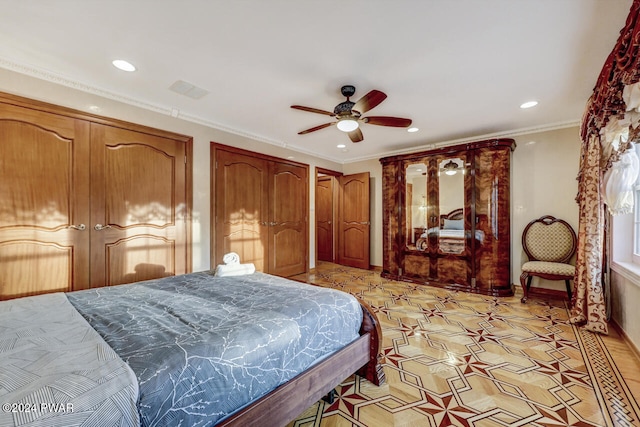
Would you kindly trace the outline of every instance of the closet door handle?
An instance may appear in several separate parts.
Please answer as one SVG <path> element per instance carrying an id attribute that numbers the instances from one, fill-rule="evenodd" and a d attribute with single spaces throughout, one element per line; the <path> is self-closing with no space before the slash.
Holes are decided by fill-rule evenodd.
<path id="1" fill-rule="evenodd" d="M 86 226 L 84 224 L 80 224 L 78 225 L 70 225 L 66 228 L 74 229 L 77 230 L 82 231 L 86 229 Z"/>
<path id="2" fill-rule="evenodd" d="M 100 231 L 106 229 L 111 228 L 111 226 L 109 225 L 96 224 L 94 227 L 94 228 L 96 231 Z"/>

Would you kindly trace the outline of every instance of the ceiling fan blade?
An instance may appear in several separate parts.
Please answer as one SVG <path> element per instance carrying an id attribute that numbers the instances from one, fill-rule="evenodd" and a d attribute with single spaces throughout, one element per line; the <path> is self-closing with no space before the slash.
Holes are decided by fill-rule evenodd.
<path id="1" fill-rule="evenodd" d="M 372 109 L 378 105 L 387 98 L 386 94 L 380 91 L 376 90 L 372 90 L 355 103 L 351 110 L 356 110 L 362 114 Z"/>
<path id="2" fill-rule="evenodd" d="M 332 123 L 327 123 L 304 130 L 298 133 L 300 135 L 305 134 L 319 130 L 331 126 L 335 124 L 335 122 L 330 122 Z"/>
<path id="3" fill-rule="evenodd" d="M 363 135 L 359 127 L 353 131 L 349 132 L 348 131 L 348 136 L 349 136 L 352 142 L 356 143 L 362 141 L 363 141 Z"/>
<path id="4" fill-rule="evenodd" d="M 393 117 L 377 116 L 370 116 L 362 119 L 363 122 L 370 124 L 382 126 L 399 127 L 409 127 L 412 123 L 411 119 Z"/>
<path id="5" fill-rule="evenodd" d="M 332 116 L 335 116 L 335 114 L 331 112 L 314 108 L 297 105 L 292 105 L 291 108 L 321 114 Z"/>

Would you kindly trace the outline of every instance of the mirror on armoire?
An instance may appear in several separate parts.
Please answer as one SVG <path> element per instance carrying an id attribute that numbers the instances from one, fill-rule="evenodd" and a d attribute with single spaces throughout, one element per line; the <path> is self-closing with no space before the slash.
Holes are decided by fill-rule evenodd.
<path id="1" fill-rule="evenodd" d="M 427 166 L 425 163 L 412 163 L 407 165 L 405 174 L 406 178 L 405 203 L 406 220 L 405 241 L 406 249 L 423 251 L 427 249 L 427 234 L 428 202 L 427 185 L 428 181 Z"/>
<path id="2" fill-rule="evenodd" d="M 439 212 L 438 249 L 441 253 L 454 254 L 459 254 L 463 253 L 465 249 L 464 210 L 464 186 L 465 164 L 463 159 L 459 157 L 448 157 L 438 161 L 438 178 Z"/>

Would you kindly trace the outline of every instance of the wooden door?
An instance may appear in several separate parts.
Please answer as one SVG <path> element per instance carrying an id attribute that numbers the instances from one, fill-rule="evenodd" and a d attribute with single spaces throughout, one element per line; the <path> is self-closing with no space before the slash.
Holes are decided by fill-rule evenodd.
<path id="1" fill-rule="evenodd" d="M 187 269 L 186 226 L 187 216 L 186 165 L 185 146 L 183 142 L 171 139 L 99 124 L 91 124 L 91 192 L 92 196 L 90 233 L 91 237 L 91 287 L 120 284 L 186 273 Z"/>
<path id="2" fill-rule="evenodd" d="M 69 291 L 89 287 L 89 178 L 88 174 L 89 154 L 89 122 L 5 104 L 0 105 L 0 299 L 4 299 L 55 291 Z"/>
<path id="3" fill-rule="evenodd" d="M 269 175 L 268 162 L 259 158 L 223 150 L 217 148 L 216 152 L 215 189 L 215 196 L 212 201 L 215 205 L 215 257 L 212 266 L 221 264 L 224 254 L 231 252 L 239 253 L 241 263 L 254 263 L 258 271 L 267 272 L 268 265 L 267 258 L 269 226 L 268 209 Z"/>
<path id="4" fill-rule="evenodd" d="M 320 261 L 335 262 L 334 251 L 334 226 L 335 222 L 334 217 L 334 205 L 335 177 L 331 176 L 324 176 L 318 178 L 316 186 L 315 197 L 316 236 L 317 258 Z"/>
<path id="5" fill-rule="evenodd" d="M 308 197 L 308 185 L 307 168 L 291 164 L 278 162 L 270 162 L 269 185 L 269 251 L 268 255 L 269 261 L 268 273 L 285 277 L 303 273 L 307 271 L 308 225 L 307 215 Z"/>
<path id="6" fill-rule="evenodd" d="M 339 179 L 340 190 L 339 197 L 338 262 L 343 265 L 366 269 L 370 268 L 369 244 L 370 240 L 369 187 L 369 172 L 342 176 Z"/>

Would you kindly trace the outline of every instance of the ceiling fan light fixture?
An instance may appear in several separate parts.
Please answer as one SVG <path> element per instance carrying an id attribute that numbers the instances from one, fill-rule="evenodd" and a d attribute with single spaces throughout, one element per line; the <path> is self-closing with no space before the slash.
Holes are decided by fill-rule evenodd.
<path id="1" fill-rule="evenodd" d="M 454 175 L 457 173 L 458 165 L 457 163 L 451 160 L 443 166 L 443 169 L 446 175 Z"/>
<path id="2" fill-rule="evenodd" d="M 347 118 L 343 119 L 340 119 L 337 124 L 337 128 L 342 131 L 345 132 L 351 132 L 355 130 L 359 127 L 359 125 L 357 121 L 351 118 Z"/>

